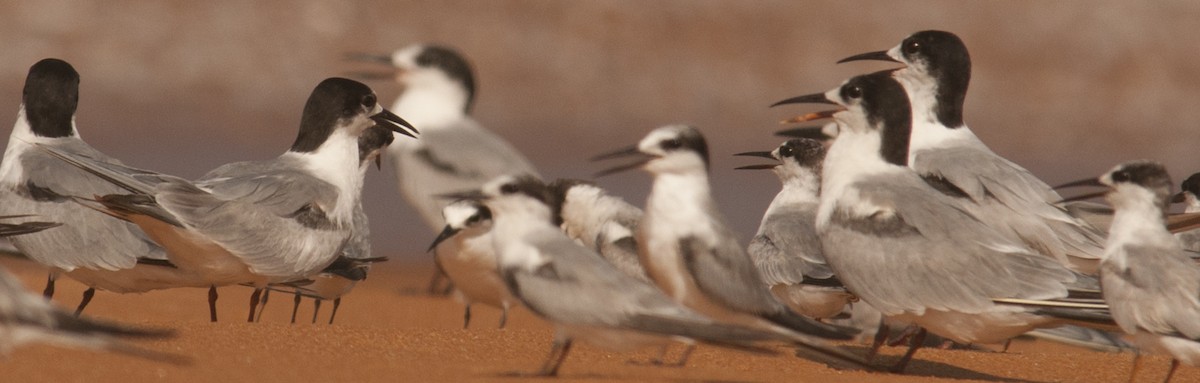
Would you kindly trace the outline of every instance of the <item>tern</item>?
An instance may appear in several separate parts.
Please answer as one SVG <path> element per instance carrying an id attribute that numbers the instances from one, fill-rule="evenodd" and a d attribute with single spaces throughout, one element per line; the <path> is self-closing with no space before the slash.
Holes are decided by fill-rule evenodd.
<path id="1" fill-rule="evenodd" d="M 894 71 L 893 76 L 903 84 L 912 105 L 912 129 L 908 165 L 946 192 L 975 202 L 963 206 L 990 226 L 1004 234 L 1023 241 L 1043 254 L 1053 257 L 1074 270 L 1094 275 L 1103 249 L 1104 234 L 1084 221 L 1070 215 L 1065 208 L 1054 205 L 1063 199 L 1046 184 L 1024 168 L 998 155 L 985 145 L 963 121 L 964 102 L 971 74 L 971 61 L 966 46 L 958 36 L 948 32 L 931 30 L 914 33 L 889 50 L 861 54 L 842 59 L 839 63 L 860 60 L 881 60 L 902 63 L 905 68 Z"/>
<path id="2" fill-rule="evenodd" d="M 1120 164 L 1098 178 L 1076 181 L 1074 185 L 1104 186 L 1107 190 L 1102 193 L 1115 210 L 1100 268 L 1100 275 L 1104 300 L 1109 306 L 1113 317 L 1131 342 L 1142 351 L 1171 355 L 1173 361 L 1164 381 L 1169 381 L 1180 362 L 1194 367 L 1200 365 L 1200 267 L 1185 252 L 1181 245 L 1167 229 L 1167 210 L 1171 196 L 1171 181 L 1165 168 L 1155 161 L 1138 160 Z M 1130 377 L 1131 382 L 1139 369 L 1140 354 L 1136 354 Z M 1090 194 L 1073 198 L 1090 198 L 1098 194 Z"/>
<path id="3" fill-rule="evenodd" d="M 499 327 L 503 329 L 506 323 L 509 309 L 521 303 L 512 295 L 502 278 L 498 265 L 491 230 L 493 224 L 491 211 L 485 206 L 477 201 L 469 200 L 458 200 L 446 206 L 443 211 L 447 224 L 431 245 L 430 250 L 435 252 L 435 260 L 454 285 L 457 298 L 465 304 L 463 329 L 469 327 L 472 303 L 482 303 L 502 310 Z"/>
<path id="4" fill-rule="evenodd" d="M 450 202 L 436 197 L 441 194 L 480 187 L 486 181 L 504 174 L 538 174 L 531 162 L 506 140 L 483 126 L 470 115 L 476 99 L 476 81 L 472 66 L 461 53 L 450 47 L 428 44 L 414 44 L 398 50 L 389 55 L 356 53 L 348 55 L 348 59 L 387 65 L 395 70 L 384 77 L 377 74 L 363 74 L 369 78 L 392 77 L 404 88 L 393 105 L 393 110 L 421 128 L 424 133 L 419 141 L 402 140 L 391 146 L 389 155 L 401 194 L 435 233 L 444 227 L 442 209 Z M 437 291 L 441 274 L 439 270 L 430 285 L 430 292 Z"/>
<path id="5" fill-rule="evenodd" d="M 260 290 L 270 283 L 288 282 L 312 276 L 331 264 L 342 251 L 354 231 L 354 211 L 359 205 L 363 179 L 360 167 L 358 139 L 367 128 L 377 125 L 413 137 L 418 133 L 406 121 L 380 106 L 373 91 L 365 85 L 348 79 L 328 78 L 316 86 L 306 103 L 296 139 L 289 150 L 275 159 L 222 165 L 195 182 L 172 176 L 113 166 L 44 146 L 38 147 L 69 163 L 123 188 L 128 194 L 109 194 L 96 197 L 94 203 L 111 215 L 135 223 L 152 239 L 167 250 L 169 261 L 179 269 L 199 274 L 207 285 L 251 284 Z M 215 322 L 215 288 L 210 291 L 210 311 Z M 252 298 L 250 321 L 257 302 Z"/>
<path id="6" fill-rule="evenodd" d="M 818 113 L 831 116 L 839 125 L 839 133 L 825 158 L 816 226 L 826 258 L 838 278 L 857 296 L 879 310 L 890 319 L 914 323 L 936 334 L 960 343 L 996 343 L 1040 327 L 1055 327 L 1070 321 L 1041 313 L 1034 309 L 993 303 L 998 299 L 1047 300 L 1066 297 L 1079 276 L 1064 265 L 999 232 L 975 217 L 962 199 L 944 193 L 908 167 L 912 113 L 905 88 L 888 71 L 855 77 L 829 92 L 796 97 L 791 102 L 836 104 L 842 109 Z M 923 330 L 913 340 L 913 346 L 893 369 L 901 372 L 923 339 Z"/>
<path id="7" fill-rule="evenodd" d="M 708 178 L 708 148 L 703 136 L 697 129 L 684 125 L 668 125 L 652 131 L 635 146 L 597 156 L 593 160 L 637 156 L 636 162 L 601 171 L 598 176 L 638 168 L 654 174 L 654 181 L 639 228 L 638 241 L 641 264 L 654 282 L 667 294 L 684 305 L 716 320 L 788 335 L 805 342 L 814 341 L 818 338 L 850 339 L 857 331 L 821 323 L 795 313 L 772 295 L 752 261 L 718 211 L 712 198 Z"/>
<path id="8" fill-rule="evenodd" d="M 575 339 L 610 349 L 622 350 L 649 345 L 662 345 L 674 341 L 689 343 L 699 342 L 752 351 L 771 352 L 752 343 L 763 340 L 797 340 L 776 333 L 716 322 L 679 304 L 649 283 L 624 274 L 593 251 L 579 245 L 552 222 L 549 189 L 534 176 L 502 176 L 484 186 L 474 197 L 481 199 L 493 213 L 492 237 L 501 272 L 508 287 L 530 310 L 555 324 L 557 330 L 550 356 L 538 374 L 555 376 Z M 833 363 L 848 363 L 860 365 L 856 358 L 819 341 L 804 344 L 812 358 Z"/>
<path id="9" fill-rule="evenodd" d="M 88 286 L 75 312 L 80 313 L 87 306 L 97 289 L 121 293 L 130 293 L 175 287 L 208 287 L 202 281 L 178 269 L 160 265 L 166 258 L 166 252 L 151 240 L 134 224 L 117 221 L 74 202 L 72 196 L 90 196 L 123 192 L 121 188 L 94 177 L 34 147 L 41 146 L 88 158 L 92 161 L 117 165 L 121 162 L 94 149 L 80 138 L 75 119 L 79 96 L 80 76 L 70 64 L 58 59 L 48 58 L 35 63 L 29 70 L 24 87 L 21 106 L 0 167 L 0 215 L 32 214 L 63 224 L 59 229 L 11 238 L 12 245 L 33 260 L 52 269 L 43 296 L 52 297 L 57 276 L 62 273 Z"/>

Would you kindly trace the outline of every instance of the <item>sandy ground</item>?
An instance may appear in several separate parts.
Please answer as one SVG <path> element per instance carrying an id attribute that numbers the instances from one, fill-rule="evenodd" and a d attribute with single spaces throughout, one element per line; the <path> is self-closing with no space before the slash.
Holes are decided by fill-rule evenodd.
<path id="1" fill-rule="evenodd" d="M 245 323 L 250 289 L 241 287 L 221 288 L 219 305 L 220 323 L 209 323 L 204 289 L 185 289 L 126 295 L 98 292 L 84 314 L 144 326 L 177 329 L 178 335 L 174 339 L 136 342 L 141 347 L 188 357 L 190 363 L 178 365 L 123 355 L 41 346 L 25 346 L 0 361 L 3 382 L 133 382 L 156 381 L 183 382 L 280 382 L 515 381 L 526 380 L 513 374 L 537 370 L 547 353 L 552 331 L 549 325 L 524 309 L 512 312 L 506 329 L 497 330 L 498 310 L 482 307 L 474 309 L 471 329 L 463 330 L 461 305 L 451 299 L 420 294 L 432 266 L 391 262 L 376 266 L 369 278 L 344 300 L 334 325 L 325 324 L 332 302 L 323 303 L 320 324 L 310 324 L 314 305 L 307 299 L 300 307 L 301 324 L 289 324 L 292 296 L 273 295 L 262 323 Z M 783 346 L 779 355 L 766 356 L 701 346 L 686 367 L 660 367 L 644 363 L 656 355 L 656 349 L 629 353 L 613 353 L 583 345 L 575 348 L 560 371 L 559 381 L 723 381 L 918 382 L 963 380 L 986 381 L 1076 382 L 1126 381 L 1133 355 L 1099 353 L 1040 341 L 1018 340 L 1008 352 L 921 350 L 905 375 L 840 371 L 791 356 Z M 45 276 L 44 269 L 26 260 L 3 257 L 0 264 L 20 277 L 32 291 L 41 291 Z M 1146 358 L 1138 382 L 1161 381 L 1170 359 L 1155 356 Z M 67 279 L 58 283 L 55 302 L 74 308 L 84 287 Z M 1179 382 L 1200 381 L 1200 369 L 1182 366 L 1173 380 Z M 885 349 L 881 362 L 892 362 L 904 350 L 897 347 Z"/>

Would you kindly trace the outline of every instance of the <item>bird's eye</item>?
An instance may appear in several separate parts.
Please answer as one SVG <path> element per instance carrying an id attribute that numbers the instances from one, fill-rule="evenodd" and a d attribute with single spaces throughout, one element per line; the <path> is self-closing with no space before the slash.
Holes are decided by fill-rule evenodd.
<path id="1" fill-rule="evenodd" d="M 661 142 L 659 146 L 665 150 L 670 150 L 677 149 L 682 147 L 682 142 L 678 139 L 669 139 Z"/>
<path id="2" fill-rule="evenodd" d="M 377 102 L 377 99 L 375 95 L 367 95 L 362 98 L 361 104 L 366 107 L 369 108 L 374 108 Z"/>
<path id="3" fill-rule="evenodd" d="M 851 86 L 846 89 L 846 96 L 853 99 L 861 98 L 863 94 L 862 88 L 858 86 Z"/>
<path id="4" fill-rule="evenodd" d="M 518 187 L 514 184 L 509 183 L 501 186 L 500 191 L 504 194 L 513 194 L 518 192 Z"/>
<path id="5" fill-rule="evenodd" d="M 1126 171 L 1113 172 L 1112 179 L 1115 182 L 1125 182 L 1130 180 L 1130 174 Z"/>
<path id="6" fill-rule="evenodd" d="M 907 55 L 915 54 L 920 51 L 921 47 L 920 43 L 916 41 L 911 41 L 904 44 L 903 48 L 903 52 Z"/>
<path id="7" fill-rule="evenodd" d="M 794 151 L 792 147 L 788 146 L 783 146 L 779 148 L 779 153 L 781 157 L 791 157 Z"/>

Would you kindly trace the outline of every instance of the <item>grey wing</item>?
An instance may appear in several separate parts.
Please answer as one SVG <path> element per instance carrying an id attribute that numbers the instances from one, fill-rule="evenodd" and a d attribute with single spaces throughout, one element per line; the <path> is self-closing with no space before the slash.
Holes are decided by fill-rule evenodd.
<path id="1" fill-rule="evenodd" d="M 636 238 L 636 227 L 628 227 L 616 222 L 610 221 L 605 223 L 597 235 L 595 241 L 598 253 L 606 260 L 627 275 L 645 281 L 649 281 L 638 255 L 638 246 Z"/>
<path id="2" fill-rule="evenodd" d="M 725 230 L 714 246 L 699 238 L 689 237 L 681 239 L 679 246 L 685 265 L 692 274 L 697 285 L 707 297 L 737 311 L 757 314 L 774 313 L 786 310 L 770 293 L 749 257 L 737 242 L 732 233 Z"/>
<path id="3" fill-rule="evenodd" d="M 216 198 L 222 200 L 237 200 L 252 204 L 257 208 L 278 216 L 288 216 L 293 214 L 299 209 L 310 204 L 315 204 L 322 208 L 330 208 L 335 205 L 338 197 L 336 188 L 327 182 L 323 181 L 293 167 L 279 166 L 263 167 L 261 171 L 251 171 L 249 167 L 217 177 L 202 180 L 195 183 L 196 187 L 207 190 Z"/>
<path id="4" fill-rule="evenodd" d="M 1006 227 L 1011 233 L 1037 250 L 1067 263 L 1067 255 L 1079 258 L 1093 260 L 1098 259 L 1103 252 L 1104 234 L 1083 220 L 1072 216 L 1063 208 L 1053 204 L 1063 200 L 1056 192 L 1026 169 L 985 149 L 965 147 L 920 152 L 914 158 L 914 169 L 923 174 L 932 174 L 943 177 L 966 193 L 983 209 L 981 215 L 986 215 L 998 221 L 991 226 L 998 228 Z M 1080 265 L 1086 269 L 1095 268 L 1094 263 L 1089 262 Z M 1091 273 L 1095 270 L 1080 270 Z"/>
<path id="5" fill-rule="evenodd" d="M 82 267 L 92 269 L 116 270 L 134 267 L 138 258 L 165 259 L 165 251 L 155 244 L 136 226 L 113 218 L 75 202 L 72 197 L 92 198 L 96 196 L 127 191 L 55 156 L 48 151 L 30 150 L 18 158 L 25 170 L 24 179 L 11 190 L 4 191 L 0 214 L 32 214 L 45 221 L 62 222 L 63 226 L 56 229 L 12 238 L 12 242 L 23 252 L 42 264 L 67 270 Z M 71 146 L 54 148 L 61 152 L 78 155 L 81 161 L 87 161 L 94 167 L 100 166 L 92 158 L 109 159 L 81 142 Z"/>
<path id="6" fill-rule="evenodd" d="M 805 277 L 824 279 L 832 278 L 833 274 L 824 258 L 815 226 L 815 204 L 805 204 L 805 206 L 790 206 L 771 213 L 764 221 L 758 235 L 753 238 L 748 248 L 748 252 L 764 281 L 768 285 L 801 283 Z"/>
<path id="7" fill-rule="evenodd" d="M 158 185 L 155 197 L 160 205 L 188 227 L 206 236 L 240 258 L 256 273 L 270 277 L 292 277 L 317 271 L 325 267 L 343 247 L 349 238 L 349 231 L 333 223 L 326 217 L 318 204 L 310 202 L 290 207 L 291 213 L 281 215 L 277 213 L 288 210 L 284 203 L 296 203 L 314 195 L 309 195 L 303 198 L 287 193 L 287 185 L 264 185 L 264 190 L 251 194 L 255 199 L 223 200 L 185 181 L 180 180 Z"/>
<path id="8" fill-rule="evenodd" d="M 1053 259 L 1034 253 L 1024 246 L 1002 236 L 954 205 L 953 200 L 917 185 L 921 181 L 896 177 L 857 183 L 860 197 L 876 205 L 893 208 L 891 214 L 881 212 L 868 217 L 855 216 L 839 208 L 832 213 L 831 220 L 822 233 L 822 242 L 825 253 L 839 278 L 857 295 L 888 315 L 932 309 L 973 313 L 992 308 L 991 298 L 1051 299 L 1068 295 L 1064 283 L 1074 282 L 1074 275 Z"/>
<path id="9" fill-rule="evenodd" d="M 529 239 L 546 262 L 533 272 L 515 268 L 503 270 L 510 289 L 532 310 L 554 321 L 573 324 L 621 326 L 637 314 L 668 316 L 697 316 L 677 304 L 656 288 L 647 283 L 624 274 L 592 252 L 574 242 L 560 232 L 553 233 L 544 231 Z"/>
<path id="10" fill-rule="evenodd" d="M 531 174 L 537 176 L 538 172 L 531 163 L 503 138 L 481 127 L 471 119 L 463 119 L 453 127 L 424 130 L 419 141 L 412 143 L 407 142 L 389 146 L 389 153 L 396 166 L 398 184 L 411 204 L 416 207 L 431 227 L 438 231 L 444 224 L 440 211 L 448 202 L 435 198 L 436 195 L 476 188 L 497 176 L 511 174 Z"/>
<path id="11" fill-rule="evenodd" d="M 1126 251 L 1127 267 L 1122 269 L 1112 262 L 1102 263 L 1102 281 L 1105 298 L 1117 323 L 1128 333 L 1143 330 L 1159 334 L 1181 336 L 1195 340 L 1200 339 L 1200 269 L 1191 260 L 1176 249 L 1134 246 L 1126 246 L 1119 251 Z"/>

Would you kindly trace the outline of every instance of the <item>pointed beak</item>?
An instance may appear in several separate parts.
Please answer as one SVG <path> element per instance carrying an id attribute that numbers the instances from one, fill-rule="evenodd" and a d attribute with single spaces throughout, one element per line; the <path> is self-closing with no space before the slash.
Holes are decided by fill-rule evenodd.
<path id="1" fill-rule="evenodd" d="M 609 168 L 598 172 L 593 175 L 595 177 L 601 177 L 617 173 L 639 168 L 658 157 L 641 152 L 636 145 L 634 145 L 598 155 L 591 158 L 590 161 L 598 161 L 628 157 L 638 157 L 634 162 Z"/>
<path id="2" fill-rule="evenodd" d="M 803 95 L 779 101 L 769 106 L 772 107 L 788 104 L 809 103 L 807 104 L 817 103 L 837 105 L 837 103 L 828 99 L 824 93 L 815 93 L 813 94 Z"/>
<path id="3" fill-rule="evenodd" d="M 806 138 L 824 141 L 831 138 L 824 134 L 823 126 L 811 126 L 809 127 L 801 127 L 777 131 L 775 134 L 777 136 L 797 138 Z"/>
<path id="4" fill-rule="evenodd" d="M 417 138 L 418 130 L 405 120 L 386 109 L 382 109 L 382 111 L 370 117 L 377 125 L 393 131 L 413 138 Z"/>
<path id="5" fill-rule="evenodd" d="M 1063 203 L 1084 200 L 1103 196 L 1108 193 L 1107 185 L 1105 185 L 1097 178 L 1089 178 L 1065 183 L 1054 187 L 1055 190 L 1059 189 L 1084 186 L 1099 187 L 1105 187 L 1106 189 L 1101 191 L 1065 198 L 1057 203 Z"/>
<path id="6" fill-rule="evenodd" d="M 773 169 L 779 165 L 773 164 L 763 164 L 759 165 L 750 165 L 733 168 L 736 170 L 762 170 Z"/>
<path id="7" fill-rule="evenodd" d="M 451 225 L 446 225 L 444 228 L 433 241 L 427 250 L 427 252 L 433 251 L 439 244 L 452 237 L 460 231 L 460 229 L 456 229 L 450 226 Z"/>
<path id="8" fill-rule="evenodd" d="M 751 152 L 747 152 L 737 153 L 733 156 L 741 156 L 754 157 L 765 158 L 774 160 L 776 159 L 771 152 L 763 151 L 755 151 Z"/>
<path id="9" fill-rule="evenodd" d="M 1075 181 L 1068 182 L 1054 187 L 1055 190 L 1066 188 L 1075 187 L 1085 186 L 1106 187 L 1098 178 L 1089 178 Z"/>
<path id="10" fill-rule="evenodd" d="M 887 54 L 887 51 L 875 51 L 852 56 L 842 59 L 837 62 L 839 64 L 852 61 L 872 60 L 902 63 L 899 61 Z"/>

